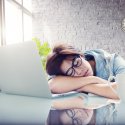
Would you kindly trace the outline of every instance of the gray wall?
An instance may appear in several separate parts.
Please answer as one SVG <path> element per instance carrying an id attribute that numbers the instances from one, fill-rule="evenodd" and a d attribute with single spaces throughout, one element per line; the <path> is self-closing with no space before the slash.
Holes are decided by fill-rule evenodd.
<path id="1" fill-rule="evenodd" d="M 47 41 L 51 44 L 58 41 L 69 42 L 83 50 L 86 49 L 101 48 L 106 50 L 110 52 L 114 52 L 119 53 L 124 57 L 125 57 L 125 32 L 122 31 L 121 26 L 122 19 L 125 17 L 125 0 L 33 0 L 33 37 L 37 37 L 41 39 L 41 41 Z"/>

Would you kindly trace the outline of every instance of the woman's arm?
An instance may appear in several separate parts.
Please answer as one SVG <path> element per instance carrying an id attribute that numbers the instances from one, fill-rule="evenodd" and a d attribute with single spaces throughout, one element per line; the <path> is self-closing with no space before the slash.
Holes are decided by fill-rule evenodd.
<path id="1" fill-rule="evenodd" d="M 58 110 L 62 109 L 60 110 L 65 109 L 79 108 L 84 108 L 84 98 L 82 98 L 79 96 L 80 97 L 76 97 L 68 99 L 57 100 L 53 101 L 53 103 L 52 107 L 56 109 L 60 109 Z"/>
<path id="2" fill-rule="evenodd" d="M 119 99 L 119 98 L 116 93 L 113 92 L 113 91 L 108 84 L 91 84 L 87 85 L 77 90 L 77 91 L 81 92 L 85 91 L 83 92 L 88 92 L 102 96 L 113 99 Z M 117 85 L 114 81 L 114 83 L 110 83 L 113 89 L 114 87 L 115 91 L 117 89 Z"/>
<path id="3" fill-rule="evenodd" d="M 100 80 L 96 80 L 99 78 L 94 76 L 82 77 L 77 77 L 61 76 L 57 76 L 55 77 L 50 80 L 49 80 L 48 84 L 49 82 L 49 86 L 53 94 L 54 93 L 63 93 L 71 91 L 74 91 L 81 88 L 82 87 L 89 84 L 96 83 L 98 83 L 96 82 Z"/>

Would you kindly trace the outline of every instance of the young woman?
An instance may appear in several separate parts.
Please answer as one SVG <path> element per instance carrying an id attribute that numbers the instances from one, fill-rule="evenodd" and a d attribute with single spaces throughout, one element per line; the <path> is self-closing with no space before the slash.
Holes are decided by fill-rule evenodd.
<path id="1" fill-rule="evenodd" d="M 116 89 L 118 84 L 114 81 L 113 76 L 115 76 L 120 73 L 125 73 L 125 61 L 119 56 L 115 54 L 110 54 L 103 50 L 99 49 L 86 51 L 83 53 L 72 46 L 71 45 L 61 44 L 57 44 L 53 49 L 52 53 L 48 56 L 47 60 L 46 69 L 47 73 L 51 76 L 54 76 L 49 80 L 49 84 L 50 88 L 53 93 L 63 93 L 73 91 L 84 92 L 96 94 L 102 96 L 113 99 L 119 99 L 117 95 L 111 88 Z M 109 109 L 110 108 L 114 106 L 109 106 L 108 108 L 107 106 L 104 108 L 100 108 L 102 109 L 97 110 L 97 116 L 96 123 L 103 124 L 107 123 L 106 118 L 105 118 Z M 71 107 L 72 109 L 72 105 L 70 105 L 69 108 Z M 109 87 L 109 83 L 110 85 L 112 87 Z"/>

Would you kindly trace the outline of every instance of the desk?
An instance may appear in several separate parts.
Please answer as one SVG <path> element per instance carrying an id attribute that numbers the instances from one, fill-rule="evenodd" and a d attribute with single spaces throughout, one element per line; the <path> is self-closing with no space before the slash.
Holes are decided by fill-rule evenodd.
<path id="1" fill-rule="evenodd" d="M 9 125 L 11 124 L 12 125 L 44 125 L 48 116 L 49 112 L 50 109 L 52 104 L 51 103 L 52 101 L 48 99 L 41 98 L 29 97 L 24 96 L 10 95 L 0 93 L 0 125 L 2 124 Z"/>
<path id="2" fill-rule="evenodd" d="M 43 125 L 45 124 L 50 110 L 52 105 L 52 101 L 51 99 L 47 99 L 41 98 L 31 97 L 15 95 L 11 95 L 0 93 L 0 124 L 12 125 L 16 124 L 17 125 Z M 86 121 L 87 122 L 88 122 L 87 119 L 86 117 Z M 68 97 L 67 97 L 65 98 L 70 98 Z M 62 120 L 65 121 L 65 120 L 66 119 Z M 92 114 L 91 111 L 90 113 Z M 85 121 L 84 119 L 81 120 L 83 120 Z M 80 110 L 82 110 L 81 108 Z M 82 117 L 83 118 L 83 114 Z M 56 116 L 55 118 L 57 118 Z M 89 118 L 88 120 L 90 120 Z"/>
<path id="3" fill-rule="evenodd" d="M 125 124 L 125 103 L 121 102 L 118 106 L 117 119 L 117 124 Z"/>
<path id="4" fill-rule="evenodd" d="M 52 105 L 52 100 L 48 99 L 41 98 L 29 97 L 24 96 L 10 95 L 5 94 L 1 93 L 0 94 L 0 124 L 8 124 L 8 125 L 12 124 L 16 124 L 18 123 L 22 125 L 24 124 L 35 125 L 39 124 L 44 125 L 45 123 Z M 124 124 L 125 118 L 124 120 L 125 113 L 125 108 L 124 104 L 120 104 L 122 105 L 122 108 L 119 108 L 118 117 L 118 119 L 121 123 L 121 120 Z M 121 114 L 122 111 L 124 114 Z"/>

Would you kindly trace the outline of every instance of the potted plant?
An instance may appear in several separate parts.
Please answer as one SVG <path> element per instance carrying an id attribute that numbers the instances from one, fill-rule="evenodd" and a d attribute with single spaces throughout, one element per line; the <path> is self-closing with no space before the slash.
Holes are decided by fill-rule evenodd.
<path id="1" fill-rule="evenodd" d="M 36 38 L 31 39 L 36 43 L 39 53 L 40 57 L 41 57 L 41 61 L 44 69 L 45 71 L 46 64 L 46 60 L 47 56 L 51 51 L 51 49 L 48 42 L 43 42 L 43 43 L 42 45 L 40 39 Z"/>

